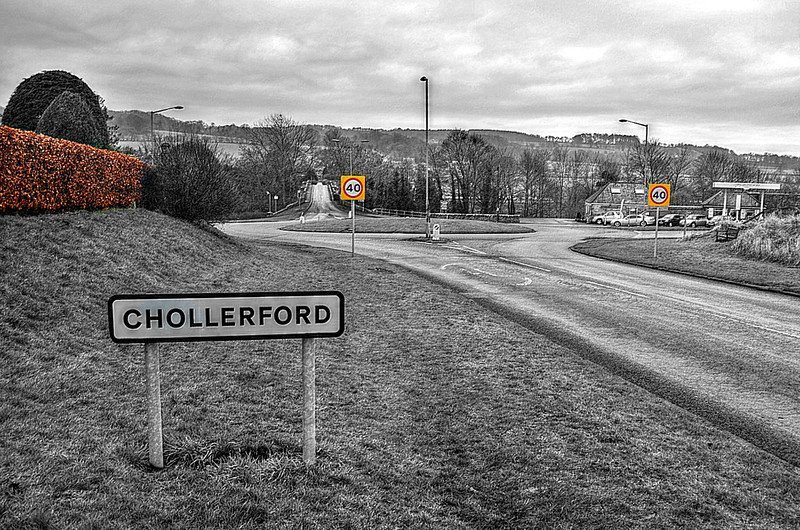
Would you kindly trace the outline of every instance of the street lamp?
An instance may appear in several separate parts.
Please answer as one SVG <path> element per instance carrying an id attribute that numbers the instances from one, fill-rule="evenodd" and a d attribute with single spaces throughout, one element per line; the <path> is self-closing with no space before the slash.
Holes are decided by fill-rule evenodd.
<path id="1" fill-rule="evenodd" d="M 279 196 L 277 195 L 274 196 L 275 204 L 275 213 L 279 212 L 278 211 L 278 202 Z"/>
<path id="2" fill-rule="evenodd" d="M 649 125 L 626 119 L 620 119 L 619 122 L 636 124 L 645 128 L 645 153 L 649 158 L 648 145 L 648 141 Z M 645 170 L 643 175 L 645 188 L 647 188 L 647 166 L 645 166 Z"/>
<path id="3" fill-rule="evenodd" d="M 149 112 L 150 116 L 151 141 L 155 144 L 154 127 L 154 116 L 155 114 L 170 110 L 181 110 L 185 108 L 179 105 L 178 106 L 174 106 L 152 111 Z"/>
<path id="4" fill-rule="evenodd" d="M 353 173 L 353 149 L 355 148 L 355 144 L 350 144 L 346 145 L 349 151 L 349 167 L 350 175 L 354 174 Z M 331 139 L 331 141 L 335 143 L 340 147 L 342 143 L 342 140 L 338 138 Z M 369 142 L 369 140 L 363 139 L 358 142 L 364 144 Z"/>
<path id="5" fill-rule="evenodd" d="M 425 199 L 426 221 L 426 239 L 431 238 L 431 223 L 430 216 L 429 193 L 429 149 L 428 145 L 429 139 L 429 79 L 425 76 L 421 76 L 420 81 L 425 83 Z"/>

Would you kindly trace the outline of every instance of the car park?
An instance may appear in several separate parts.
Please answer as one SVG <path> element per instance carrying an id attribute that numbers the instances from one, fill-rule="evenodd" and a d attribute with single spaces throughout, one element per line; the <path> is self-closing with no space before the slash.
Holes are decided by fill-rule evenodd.
<path id="1" fill-rule="evenodd" d="M 688 214 L 685 220 L 680 221 L 680 226 L 686 226 L 694 228 L 700 226 L 707 226 L 708 220 L 704 215 L 698 214 Z"/>
<path id="2" fill-rule="evenodd" d="M 677 226 L 681 223 L 679 222 L 685 217 L 681 214 L 671 213 L 659 218 L 658 223 L 661 226 Z"/>

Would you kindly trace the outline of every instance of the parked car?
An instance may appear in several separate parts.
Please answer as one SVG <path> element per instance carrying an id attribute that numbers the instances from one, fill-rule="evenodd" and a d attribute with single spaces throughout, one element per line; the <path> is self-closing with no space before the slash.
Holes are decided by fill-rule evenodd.
<path id="1" fill-rule="evenodd" d="M 649 213 L 645 213 L 643 214 L 642 214 L 645 221 L 646 225 L 655 225 L 656 221 L 656 220 L 655 216 Z"/>
<path id="2" fill-rule="evenodd" d="M 622 214 L 618 211 L 609 211 L 604 213 L 592 216 L 590 222 L 593 224 L 597 224 L 604 225 L 611 224 L 614 220 L 623 218 Z"/>
<path id="3" fill-rule="evenodd" d="M 661 226 L 678 226 L 684 217 L 682 214 L 667 214 L 659 218 L 658 223 Z"/>
<path id="4" fill-rule="evenodd" d="M 647 221 L 645 216 L 640 214 L 630 214 L 621 219 L 617 219 L 612 222 L 613 226 L 617 227 L 624 226 L 637 226 L 635 225 L 643 226 L 647 226 Z"/>
<path id="5" fill-rule="evenodd" d="M 680 221 L 680 225 L 683 226 L 695 227 L 700 226 L 707 226 L 708 220 L 704 215 L 698 214 L 688 214 L 685 220 Z"/>

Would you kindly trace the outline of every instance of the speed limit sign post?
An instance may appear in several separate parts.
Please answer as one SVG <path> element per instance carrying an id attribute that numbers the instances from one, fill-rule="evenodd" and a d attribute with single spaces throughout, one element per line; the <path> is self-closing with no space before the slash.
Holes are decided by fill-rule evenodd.
<path id="1" fill-rule="evenodd" d="M 657 259 L 657 247 L 658 235 L 659 215 L 660 207 L 668 207 L 670 203 L 671 191 L 671 185 L 663 183 L 649 184 L 648 195 L 648 206 L 652 207 L 656 207 L 655 234 L 654 241 L 654 252 L 653 257 Z"/>
<path id="2" fill-rule="evenodd" d="M 345 201 L 351 201 L 351 217 L 352 221 L 351 242 L 351 254 L 354 254 L 355 228 L 355 201 L 359 200 L 363 201 L 365 198 L 366 187 L 365 183 L 366 177 L 361 175 L 342 175 L 340 179 L 340 200 Z"/>

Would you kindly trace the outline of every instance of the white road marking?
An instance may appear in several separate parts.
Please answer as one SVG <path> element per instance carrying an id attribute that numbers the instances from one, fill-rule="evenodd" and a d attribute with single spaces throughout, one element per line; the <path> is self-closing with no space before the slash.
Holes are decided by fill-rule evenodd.
<path id="1" fill-rule="evenodd" d="M 525 277 L 524 281 L 522 283 L 514 284 L 517 286 L 526 286 L 532 284 L 532 279 Z"/>
<path id="2" fill-rule="evenodd" d="M 585 284 L 592 285 L 602 288 L 608 289 L 620 292 L 641 298 L 647 299 L 648 296 L 638 293 L 618 288 L 603 284 L 598 283 L 591 281 L 584 281 Z"/>
<path id="3" fill-rule="evenodd" d="M 481 251 L 464 245 L 460 245 L 460 249 L 462 249 L 468 252 L 475 254 L 482 255 L 486 255 L 486 252 Z"/>
<path id="4" fill-rule="evenodd" d="M 520 266 L 537 270 L 548 273 L 552 272 L 551 270 L 522 262 L 521 262 L 503 257 L 500 257 L 499 260 L 502 261 Z"/>
<path id="5" fill-rule="evenodd" d="M 480 273 L 494 277 L 499 277 L 499 275 L 491 273 L 490 272 L 475 268 L 474 269 L 474 270 Z"/>

